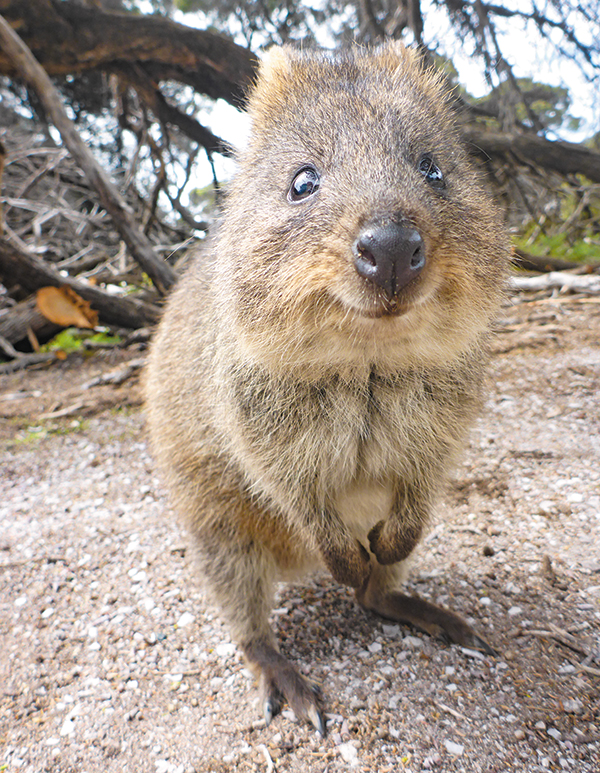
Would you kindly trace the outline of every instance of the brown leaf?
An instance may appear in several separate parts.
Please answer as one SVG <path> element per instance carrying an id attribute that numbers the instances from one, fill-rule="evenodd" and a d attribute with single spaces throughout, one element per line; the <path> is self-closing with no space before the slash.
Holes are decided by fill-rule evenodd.
<path id="1" fill-rule="evenodd" d="M 66 285 L 59 288 L 51 286 L 41 288 L 37 292 L 36 304 L 39 311 L 50 321 L 65 327 L 73 326 L 81 328 L 94 328 L 98 322 L 98 313 L 91 308 L 89 302 L 82 298 L 73 290 Z"/>

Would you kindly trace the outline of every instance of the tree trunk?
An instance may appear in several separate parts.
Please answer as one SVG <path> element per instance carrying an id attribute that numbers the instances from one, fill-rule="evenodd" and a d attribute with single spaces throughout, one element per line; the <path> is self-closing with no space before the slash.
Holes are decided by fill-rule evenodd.
<path id="1" fill-rule="evenodd" d="M 0 238 L 0 281 L 8 288 L 17 284 L 24 289 L 32 293 L 41 287 L 48 286 L 58 287 L 67 285 L 91 304 L 92 308 L 98 312 L 100 320 L 105 324 L 127 328 L 137 328 L 152 325 L 158 321 L 160 310 L 155 306 L 128 298 L 115 297 L 95 287 L 90 286 L 67 277 L 62 276 L 47 264 L 31 254 L 18 249 L 5 239 Z"/>
<path id="2" fill-rule="evenodd" d="M 216 100 L 220 98 L 238 106 L 254 76 L 257 60 L 251 52 L 219 34 L 191 28 L 159 16 L 107 12 L 98 8 L 69 0 L 0 0 L 0 12 L 15 29 L 49 75 L 64 75 L 93 70 L 111 71 L 114 66 L 122 68 L 126 65 L 141 65 L 149 77 L 155 81 L 177 80 Z M 8 53 L 0 48 L 0 73 L 13 78 L 18 73 Z"/>
<path id="3" fill-rule="evenodd" d="M 30 298 L 17 304 L 4 312 L 0 316 L 0 337 L 11 344 L 15 344 L 27 338 L 29 329 L 43 342 L 50 339 L 59 332 L 62 328 L 46 319 L 37 308 L 35 299 Z"/>
<path id="4" fill-rule="evenodd" d="M 0 43 L 4 51 L 21 77 L 32 86 L 44 107 L 49 118 L 59 131 L 64 143 L 87 177 L 91 185 L 98 193 L 101 201 L 130 250 L 131 254 L 149 276 L 160 293 L 165 295 L 176 280 L 176 274 L 172 268 L 155 254 L 151 243 L 128 211 L 129 207 L 80 137 L 66 113 L 51 80 L 19 37 L 0 15 Z"/>
<path id="5" fill-rule="evenodd" d="M 466 136 L 473 154 L 485 157 L 504 157 L 510 154 L 523 164 L 557 172 L 562 175 L 581 174 L 593 182 L 600 183 L 600 153 L 578 144 L 561 141 L 549 141 L 532 133 L 505 133 L 467 130 Z"/>

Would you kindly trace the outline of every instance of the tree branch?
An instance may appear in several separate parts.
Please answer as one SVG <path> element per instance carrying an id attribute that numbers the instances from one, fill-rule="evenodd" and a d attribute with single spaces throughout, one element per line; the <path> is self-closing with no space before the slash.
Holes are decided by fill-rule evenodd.
<path id="1" fill-rule="evenodd" d="M 158 321 L 160 311 L 156 306 L 129 298 L 115 297 L 97 288 L 61 275 L 46 263 L 30 253 L 17 248 L 4 238 L 0 238 L 0 281 L 7 286 L 17 284 L 29 292 L 34 292 L 41 287 L 48 286 L 60 287 L 66 285 L 70 287 L 79 295 L 89 302 L 98 313 L 103 323 L 120 327 L 137 328 L 151 325 Z"/>
<path id="2" fill-rule="evenodd" d="M 128 211 L 129 207 L 100 165 L 87 148 L 65 112 L 54 86 L 46 73 L 23 42 L 0 15 L 0 42 L 4 56 L 9 58 L 15 71 L 34 89 L 49 118 L 59 131 L 64 142 L 71 154 L 83 170 L 91 185 L 98 193 L 103 206 L 110 214 L 116 226 L 135 259 L 150 277 L 160 293 L 164 295 L 176 281 L 176 274 L 168 264 L 157 257 L 150 242 Z"/>
<path id="3" fill-rule="evenodd" d="M 251 52 L 233 43 L 230 39 L 215 33 L 194 29 L 159 16 L 113 13 L 69 0 L 0 0 L 0 12 L 19 33 L 25 43 L 50 76 L 72 74 L 92 70 L 110 71 L 114 66 L 135 63 L 142 65 L 150 77 L 156 81 L 175 80 L 188 85 L 214 99 L 223 99 L 238 106 L 243 100 L 245 91 L 253 79 L 257 61 Z M 0 50 L 0 74 L 14 76 L 17 72 L 6 51 Z"/>
<path id="4" fill-rule="evenodd" d="M 563 175 L 582 174 L 592 182 L 600 183 L 600 153 L 580 145 L 561 141 L 550 141 L 531 133 L 522 133 L 518 132 L 504 133 L 467 129 L 466 138 L 470 145 L 471 153 L 485 157 L 513 155 L 520 163 L 537 166 L 557 172 Z"/>
<path id="5" fill-rule="evenodd" d="M 168 103 L 156 85 L 147 75 L 143 68 L 135 66 L 126 70 L 121 71 L 121 76 L 133 86 L 142 100 L 150 109 L 159 121 L 177 127 L 189 137 L 210 152 L 217 152 L 223 155 L 231 156 L 232 152 L 231 146 L 202 125 L 192 117 L 187 115 L 174 106 Z"/>

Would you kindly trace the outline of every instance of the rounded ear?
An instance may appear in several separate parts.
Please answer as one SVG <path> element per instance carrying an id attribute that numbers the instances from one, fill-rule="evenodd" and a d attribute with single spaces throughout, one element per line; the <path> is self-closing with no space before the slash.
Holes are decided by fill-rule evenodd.
<path id="1" fill-rule="evenodd" d="M 290 73 L 291 69 L 292 51 L 288 47 L 272 46 L 266 53 L 260 62 L 259 71 L 259 80 L 268 83 L 274 81 L 278 81 Z"/>
<path id="2" fill-rule="evenodd" d="M 248 109 L 251 115 L 260 121 L 264 118 L 284 109 L 291 90 L 290 85 L 294 79 L 294 62 L 300 58 L 297 53 L 289 46 L 281 47 L 275 46 L 269 49 L 261 61 L 255 83 L 249 94 Z"/>

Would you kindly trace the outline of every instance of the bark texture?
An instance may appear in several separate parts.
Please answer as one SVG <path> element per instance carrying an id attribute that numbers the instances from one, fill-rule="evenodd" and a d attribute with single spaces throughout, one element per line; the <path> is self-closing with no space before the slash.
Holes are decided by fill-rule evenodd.
<path id="1" fill-rule="evenodd" d="M 8 287 L 17 284 L 29 292 L 34 292 L 41 287 L 46 286 L 60 287 L 66 284 L 91 304 L 93 308 L 99 312 L 100 320 L 106 324 L 129 328 L 136 328 L 154 324 L 158 320 L 159 310 L 155 306 L 132 299 L 113 296 L 97 288 L 63 276 L 53 269 L 49 265 L 32 254 L 19 249 L 5 239 L 0 238 L 0 281 Z"/>
<path id="2" fill-rule="evenodd" d="M 191 28 L 161 17 L 116 13 L 82 5 L 70 0 L 0 0 L 0 12 L 20 36 L 49 75 L 66 75 L 96 69 L 110 71 L 129 65 L 141 65 L 149 77 L 156 81 L 177 80 L 214 99 L 221 98 L 233 104 L 239 104 L 253 76 L 256 63 L 255 56 L 229 39 L 216 33 Z M 18 74 L 10 57 L 0 49 L 0 74 L 12 77 Z"/>

